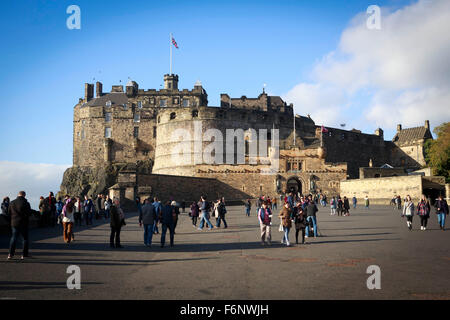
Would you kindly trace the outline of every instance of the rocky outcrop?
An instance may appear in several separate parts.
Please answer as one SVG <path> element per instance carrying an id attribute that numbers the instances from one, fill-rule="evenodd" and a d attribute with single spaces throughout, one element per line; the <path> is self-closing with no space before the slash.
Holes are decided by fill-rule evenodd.
<path id="1" fill-rule="evenodd" d="M 104 166 L 88 167 L 73 166 L 65 171 L 61 185 L 59 195 L 63 195 L 68 194 L 72 196 L 78 196 L 83 197 L 86 195 L 93 197 L 100 193 L 101 194 L 107 194 L 109 188 L 118 182 L 117 179 L 120 172 L 134 170 L 138 173 L 145 174 L 151 173 L 153 163 L 150 159 L 145 161 L 139 161 L 135 163 L 110 164 L 110 165 L 105 164 Z"/>

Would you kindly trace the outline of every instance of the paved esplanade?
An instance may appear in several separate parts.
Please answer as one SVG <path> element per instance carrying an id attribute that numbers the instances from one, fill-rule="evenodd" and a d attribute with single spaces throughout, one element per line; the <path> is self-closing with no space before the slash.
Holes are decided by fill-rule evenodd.
<path id="1" fill-rule="evenodd" d="M 227 217 L 230 228 L 198 231 L 194 229 L 187 214 L 180 215 L 174 247 L 159 248 L 159 234 L 153 238 L 154 244 L 150 250 L 143 245 L 143 230 L 138 226 L 136 215 L 127 214 L 127 224 L 122 230 L 123 249 L 109 249 L 109 224 L 98 224 L 91 228 L 75 228 L 75 242 L 69 245 L 65 244 L 59 231 L 48 229 L 35 229 L 31 231 L 31 260 L 20 261 L 21 244 L 14 261 L 6 261 L 8 240 L 5 236 L 1 236 L 0 285 L 0 298 L 37 299 L 287 299 L 450 299 L 450 231 L 441 231 L 438 226 L 436 216 L 432 213 L 427 231 L 420 231 L 419 217 L 414 217 L 414 231 L 408 231 L 405 220 L 399 217 L 399 212 L 389 207 L 373 207 L 367 212 L 361 206 L 348 217 L 329 216 L 329 208 L 321 208 L 318 217 L 320 231 L 324 237 L 309 240 L 310 245 L 285 247 L 280 244 L 282 233 L 278 231 L 279 218 L 274 221 L 272 247 L 261 247 L 259 240 L 259 228 L 253 207 L 251 217 L 245 217 L 244 207 L 229 207 Z M 66 288 L 67 267 L 73 264 L 81 268 L 81 290 L 70 290 Z M 368 290 L 366 269 L 370 265 L 378 265 L 381 269 L 381 290 Z M 291 230 L 290 237 L 291 243 L 295 243 L 295 231 Z"/>

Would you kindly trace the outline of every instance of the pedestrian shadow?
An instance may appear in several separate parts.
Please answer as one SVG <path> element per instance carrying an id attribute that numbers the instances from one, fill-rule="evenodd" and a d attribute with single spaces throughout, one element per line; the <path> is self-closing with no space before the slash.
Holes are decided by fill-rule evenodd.
<path id="1" fill-rule="evenodd" d="M 382 235 L 386 235 L 393 234 L 389 232 L 385 232 L 383 233 L 367 233 L 351 234 L 333 235 L 327 235 L 327 237 L 347 237 L 364 236 L 373 236 Z"/>
<path id="2" fill-rule="evenodd" d="M 317 241 L 317 237 L 316 240 L 310 241 L 308 241 L 308 244 L 316 245 L 317 244 L 336 243 L 347 243 L 356 242 L 354 243 L 363 242 L 370 242 L 389 241 L 394 241 L 403 240 L 399 238 L 385 239 L 370 239 L 350 240 L 339 240 L 321 241 Z"/>
<path id="3" fill-rule="evenodd" d="M 59 288 L 63 289 L 67 289 L 67 284 L 64 282 L 43 282 L 21 281 L 0 281 L 0 291 L 7 290 L 20 290 L 53 289 L 57 289 Z M 104 283 L 98 282 L 83 282 L 83 285 L 101 285 Z"/>
<path id="4" fill-rule="evenodd" d="M 157 265 L 162 263 L 175 262 L 182 262 L 204 260 L 218 259 L 214 257 L 183 258 L 177 259 L 159 259 L 155 260 L 149 259 L 138 260 L 126 259 L 127 260 L 121 259 L 67 259 L 63 261 L 59 260 L 55 260 L 52 258 L 47 259 L 43 257 L 38 259 L 34 258 L 33 259 L 29 259 L 23 262 L 18 260 L 17 263 L 37 264 L 56 265 L 63 265 L 74 264 L 80 266 L 103 266 L 112 267 L 135 266 L 142 266 Z M 12 263 L 14 262 L 8 261 L 2 263 Z"/>

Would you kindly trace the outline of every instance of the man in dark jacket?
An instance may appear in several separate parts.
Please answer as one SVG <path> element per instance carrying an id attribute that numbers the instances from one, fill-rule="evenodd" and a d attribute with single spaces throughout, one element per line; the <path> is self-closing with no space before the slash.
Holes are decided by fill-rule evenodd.
<path id="1" fill-rule="evenodd" d="M 54 196 L 53 192 L 49 192 L 49 196 L 48 197 L 44 199 L 44 209 L 45 207 L 44 217 L 45 225 L 54 227 L 56 223 L 56 204 L 57 200 Z"/>
<path id="2" fill-rule="evenodd" d="M 104 213 L 103 214 L 104 203 L 103 196 L 100 194 L 99 193 L 95 201 L 95 215 L 97 221 Z"/>
<path id="3" fill-rule="evenodd" d="M 120 203 L 118 199 L 114 199 L 113 204 L 111 207 L 111 212 L 110 225 L 111 229 L 110 240 L 110 247 L 113 248 L 123 248 L 120 243 L 120 233 L 122 225 L 124 224 L 123 219 L 123 213 L 121 208 L 120 207 Z M 115 244 L 114 242 L 115 239 Z"/>
<path id="4" fill-rule="evenodd" d="M 446 200 L 444 200 L 442 196 L 439 196 L 434 206 L 435 206 L 437 216 L 439 225 L 441 230 L 445 231 L 445 223 L 446 215 L 450 214 L 449 213 L 449 208 L 447 203 Z"/>
<path id="5" fill-rule="evenodd" d="M 167 229 L 169 229 L 170 237 L 170 246 L 173 247 L 174 243 L 174 231 L 175 221 L 176 215 L 174 207 L 172 206 L 170 201 L 167 201 L 165 206 L 162 208 L 160 216 L 160 220 L 162 225 L 161 240 L 161 248 L 163 248 L 165 244 L 165 240 Z"/>
<path id="6" fill-rule="evenodd" d="M 316 205 L 312 199 L 312 195 L 309 195 L 309 201 L 305 209 L 306 214 L 307 218 L 307 221 L 310 225 L 312 222 L 313 226 L 314 232 L 314 237 L 317 237 L 317 223 L 316 214 L 318 211 L 318 209 Z M 307 227 L 306 230 L 306 236 L 304 237 L 308 238 L 309 236 L 309 227 Z"/>
<path id="7" fill-rule="evenodd" d="M 154 225 L 156 221 L 156 212 L 155 208 L 151 202 L 150 199 L 146 199 L 142 208 L 139 215 L 139 226 L 144 226 L 144 242 L 145 246 L 151 247 Z"/>
<path id="8" fill-rule="evenodd" d="M 11 220 L 12 236 L 11 236 L 8 260 L 12 259 L 15 253 L 17 238 L 20 233 L 23 239 L 23 252 L 22 259 L 29 257 L 29 245 L 28 234 L 29 218 L 33 211 L 30 206 L 29 202 L 25 198 L 26 194 L 24 191 L 20 191 L 17 198 L 10 203 L 8 210 Z"/>

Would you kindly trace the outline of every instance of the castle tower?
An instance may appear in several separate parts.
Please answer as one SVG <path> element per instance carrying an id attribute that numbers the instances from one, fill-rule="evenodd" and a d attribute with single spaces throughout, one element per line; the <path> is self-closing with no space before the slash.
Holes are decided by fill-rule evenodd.
<path id="1" fill-rule="evenodd" d="M 165 75 L 164 76 L 164 89 L 171 90 L 178 90 L 178 79 L 179 81 L 178 75 L 172 74 L 167 74 Z"/>

